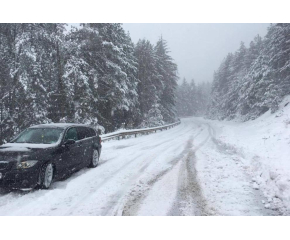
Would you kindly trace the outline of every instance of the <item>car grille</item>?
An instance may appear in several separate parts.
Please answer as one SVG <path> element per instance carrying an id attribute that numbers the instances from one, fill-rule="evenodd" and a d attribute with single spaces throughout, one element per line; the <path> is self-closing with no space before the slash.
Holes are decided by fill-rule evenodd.
<path id="1" fill-rule="evenodd" d="M 0 162 L 0 170 L 4 170 L 8 168 L 9 164 L 9 162 L 1 161 Z"/>

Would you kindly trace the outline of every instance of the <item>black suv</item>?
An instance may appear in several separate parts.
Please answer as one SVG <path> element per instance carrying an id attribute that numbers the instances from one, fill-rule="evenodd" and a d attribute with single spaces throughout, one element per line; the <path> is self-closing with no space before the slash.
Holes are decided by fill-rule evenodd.
<path id="1" fill-rule="evenodd" d="M 57 180 L 69 175 L 73 172 L 85 167 L 97 167 L 101 151 L 101 139 L 97 132 L 90 126 L 79 124 L 58 123 L 56 124 L 45 124 L 33 126 L 20 133 L 16 138 L 9 143 L 0 146 L 0 187 L 16 189 L 31 189 L 38 186 L 45 189 L 49 188 L 53 180 Z"/>

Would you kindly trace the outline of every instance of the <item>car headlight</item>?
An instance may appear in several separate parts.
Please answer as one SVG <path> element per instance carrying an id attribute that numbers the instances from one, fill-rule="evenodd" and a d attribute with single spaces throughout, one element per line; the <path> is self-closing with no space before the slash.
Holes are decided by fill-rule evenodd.
<path id="1" fill-rule="evenodd" d="M 17 169 L 24 169 L 33 167 L 38 161 L 36 160 L 30 160 L 26 161 L 17 163 Z"/>

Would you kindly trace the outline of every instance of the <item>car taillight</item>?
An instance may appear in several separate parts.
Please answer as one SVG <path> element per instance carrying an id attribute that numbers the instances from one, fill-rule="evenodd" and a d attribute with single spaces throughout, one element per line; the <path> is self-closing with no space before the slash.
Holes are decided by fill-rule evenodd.
<path id="1" fill-rule="evenodd" d="M 99 137 L 99 142 L 101 145 L 101 137 Z"/>

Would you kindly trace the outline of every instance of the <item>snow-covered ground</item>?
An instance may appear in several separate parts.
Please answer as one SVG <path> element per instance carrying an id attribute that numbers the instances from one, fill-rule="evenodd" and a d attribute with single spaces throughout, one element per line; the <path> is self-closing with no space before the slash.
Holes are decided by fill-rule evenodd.
<path id="1" fill-rule="evenodd" d="M 267 113 L 257 120 L 244 123 L 211 121 L 200 118 L 184 118 L 180 125 L 168 130 L 134 138 L 104 142 L 102 155 L 99 166 L 94 169 L 84 169 L 74 174 L 68 179 L 53 183 L 51 190 L 37 190 L 29 192 L 0 192 L 0 215 L 274 215 L 287 214 L 290 181 L 288 179 L 290 169 L 289 158 L 289 149 L 290 107 L 288 106 L 277 113 L 279 117 Z"/>
<path id="2" fill-rule="evenodd" d="M 286 98 L 280 105 L 280 109 L 276 113 L 272 114 L 268 111 L 256 120 L 245 122 L 244 123 L 231 121 L 220 122 L 216 121 L 209 121 L 214 129 L 218 129 L 215 143 L 222 149 L 224 148 L 230 155 L 234 153 L 237 164 L 240 164 L 251 178 L 250 185 L 263 195 L 264 199 L 262 200 L 265 207 L 270 209 L 277 210 L 280 214 L 289 215 L 290 205 L 290 103 L 290 98 Z"/>

